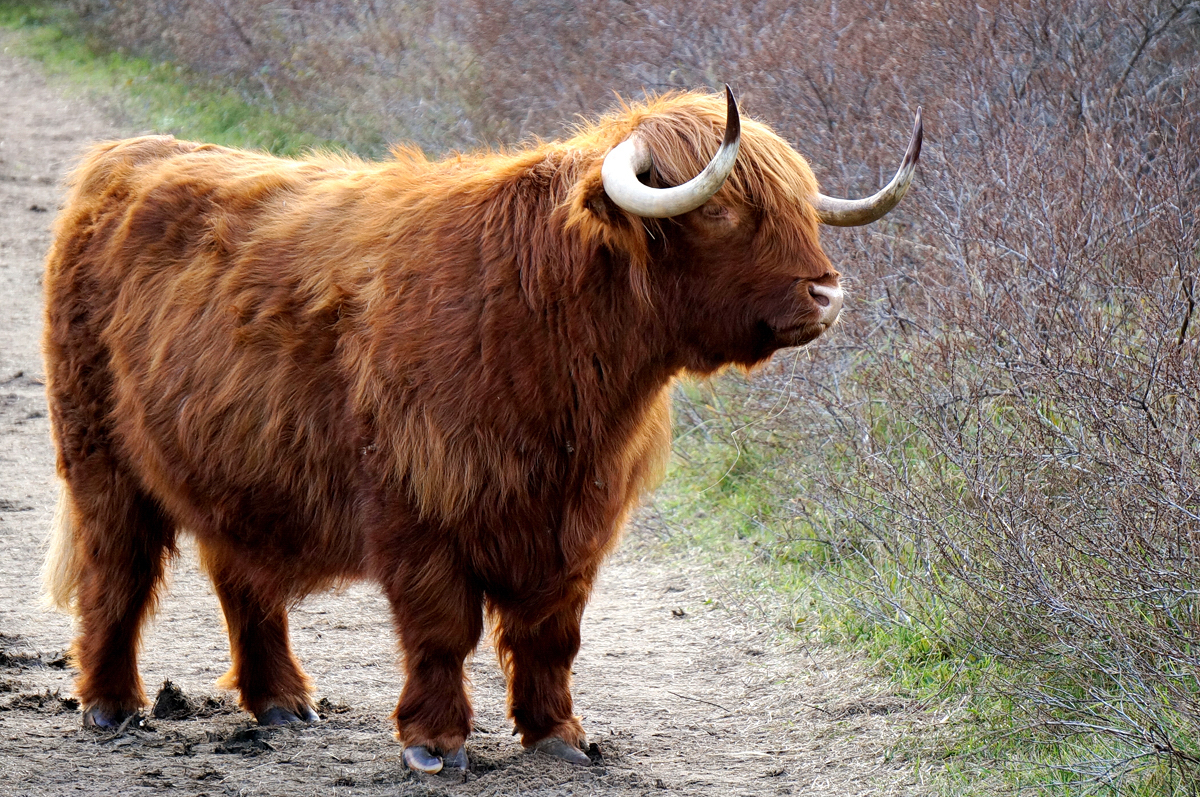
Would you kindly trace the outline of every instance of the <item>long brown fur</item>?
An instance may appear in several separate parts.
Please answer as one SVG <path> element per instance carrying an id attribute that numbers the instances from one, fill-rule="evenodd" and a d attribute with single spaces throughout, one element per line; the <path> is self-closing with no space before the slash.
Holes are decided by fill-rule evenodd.
<path id="1" fill-rule="evenodd" d="M 527 746 L 551 735 L 583 741 L 570 696 L 570 667 L 579 646 L 579 623 L 598 569 L 637 498 L 660 477 L 670 441 L 669 387 L 676 374 L 758 363 L 782 346 L 803 344 L 821 334 L 808 284 L 838 282 L 821 249 L 809 198 L 817 186 L 805 161 L 764 125 L 745 120 L 736 170 L 718 195 L 697 211 L 662 222 L 632 217 L 607 200 L 599 174 L 605 153 L 636 129 L 654 152 L 653 185 L 675 185 L 697 173 L 716 149 L 725 121 L 724 99 L 683 93 L 623 108 L 563 141 L 434 162 L 407 148 L 381 164 L 321 153 L 299 161 L 152 136 L 93 147 L 74 173 L 47 263 L 46 382 L 65 498 L 47 566 L 48 592 L 60 606 L 75 602 L 82 626 L 75 647 L 82 704 L 120 715 L 145 703 L 136 663 L 138 637 L 181 529 L 194 535 L 226 615 L 234 665 L 224 680 L 256 715 L 275 705 L 298 712 L 310 702 L 310 684 L 288 646 L 287 606 L 312 591 L 349 579 L 374 579 L 390 599 L 407 677 L 395 716 L 401 741 L 448 752 L 460 745 L 472 727 L 462 668 L 490 612 L 510 685 L 510 713 Z"/>

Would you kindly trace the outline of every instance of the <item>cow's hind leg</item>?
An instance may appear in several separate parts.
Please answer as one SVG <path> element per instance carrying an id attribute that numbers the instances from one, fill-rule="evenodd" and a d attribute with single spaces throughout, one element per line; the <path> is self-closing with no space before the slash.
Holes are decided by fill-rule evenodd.
<path id="1" fill-rule="evenodd" d="M 232 667 L 217 683 L 221 688 L 238 689 L 242 707 L 255 716 L 261 725 L 280 725 L 295 722 L 315 722 L 318 717 L 312 706 L 310 681 L 292 652 L 289 639 L 286 597 L 254 585 L 246 569 L 225 562 L 202 544 L 201 557 L 213 583 L 224 613 L 230 642 Z"/>
<path id="2" fill-rule="evenodd" d="M 73 655 L 80 672 L 76 689 L 84 710 L 84 725 L 115 728 L 147 702 L 137 665 L 141 626 L 152 610 L 168 556 L 174 553 L 175 528 L 156 503 L 138 489 L 133 480 L 114 467 L 99 468 L 79 466 L 72 469 L 68 478 L 75 549 L 79 569 L 77 590 L 78 610 L 81 632 L 74 644 Z M 86 465 L 96 466 L 96 455 Z"/>
<path id="3" fill-rule="evenodd" d="M 590 765 L 590 760 L 582 750 L 586 743 L 586 736 L 579 720 L 573 713 L 571 690 L 571 667 L 580 646 L 580 624 L 589 586 L 580 582 L 549 616 L 536 606 L 518 605 L 494 606 L 496 647 L 509 681 L 509 712 L 525 746 L 580 765 Z"/>

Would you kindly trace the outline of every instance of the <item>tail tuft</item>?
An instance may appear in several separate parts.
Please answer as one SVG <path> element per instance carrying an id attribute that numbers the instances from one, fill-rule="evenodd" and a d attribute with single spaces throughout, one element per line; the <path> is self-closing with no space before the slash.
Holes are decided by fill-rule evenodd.
<path id="1" fill-rule="evenodd" d="M 72 614 L 77 614 L 76 598 L 81 574 L 81 563 L 75 546 L 75 529 L 72 513 L 72 502 L 67 485 L 63 482 L 53 521 L 48 551 L 42 570 L 42 576 L 45 602 L 49 607 Z"/>

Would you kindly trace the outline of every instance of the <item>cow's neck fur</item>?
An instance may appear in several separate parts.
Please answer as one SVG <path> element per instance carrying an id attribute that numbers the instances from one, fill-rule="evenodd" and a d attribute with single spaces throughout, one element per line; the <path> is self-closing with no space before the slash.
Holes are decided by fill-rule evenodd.
<path id="1" fill-rule="evenodd" d="M 457 218 L 424 217 L 401 196 L 395 200 L 400 243 L 410 234 L 445 236 L 445 262 L 407 262 L 402 256 L 367 275 L 361 272 L 360 303 L 383 301 L 393 319 L 426 316 L 400 337 L 392 329 L 362 330 L 358 385 L 384 385 L 391 395 L 357 398 L 397 483 L 404 484 L 425 517 L 457 520 L 503 513 L 513 501 L 540 500 L 551 490 L 612 506 L 614 518 L 661 473 L 669 440 L 668 388 L 680 365 L 667 319 L 672 309 L 654 303 L 635 258 L 601 240 L 587 240 L 566 221 L 564 205 L 580 171 L 599 166 L 568 150 L 514 158 L 503 174 L 464 173 L 462 162 L 430 165 L 424 180 L 444 180 L 449 197 L 469 211 Z M 436 372 L 421 358 L 436 347 Z"/>

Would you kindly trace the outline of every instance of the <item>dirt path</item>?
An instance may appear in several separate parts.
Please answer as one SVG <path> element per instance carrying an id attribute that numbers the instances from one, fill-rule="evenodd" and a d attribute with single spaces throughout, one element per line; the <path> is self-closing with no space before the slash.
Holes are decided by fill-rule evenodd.
<path id="1" fill-rule="evenodd" d="M 473 770 L 458 781 L 410 774 L 402 768 L 388 717 L 401 687 L 385 602 L 371 586 L 309 599 L 292 613 L 293 642 L 318 686 L 324 722 L 302 729 L 259 729 L 212 685 L 229 663 L 217 602 L 187 549 L 176 564 L 169 593 L 145 639 L 141 670 L 151 692 L 169 678 L 202 710 L 180 720 L 150 719 L 144 728 L 110 736 L 82 730 L 62 652 L 71 637 L 70 621 L 40 608 L 38 571 L 57 487 L 40 375 L 41 266 L 65 168 L 89 140 L 126 134 L 96 110 L 48 85 L 35 66 L 4 52 L 0 57 L 0 502 L 0 794 L 318 795 L 335 794 L 441 795 L 678 794 L 714 795 L 919 793 L 909 764 L 890 760 L 888 752 L 913 720 L 851 661 L 826 650 L 778 642 L 770 626 L 721 605 L 720 575 L 699 565 L 670 560 L 653 541 L 651 513 L 643 513 L 619 554 L 610 562 L 584 620 L 584 645 L 575 669 L 576 705 L 603 761 L 583 770 L 522 752 L 504 715 L 504 683 L 489 645 L 482 644 L 472 666 L 478 727 L 468 744 Z"/>

